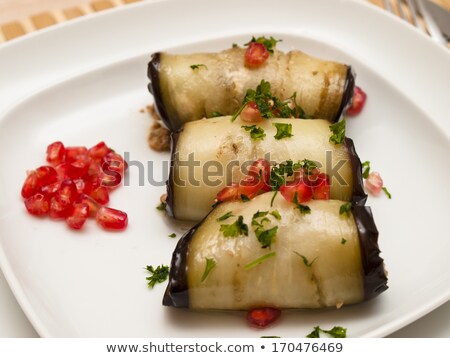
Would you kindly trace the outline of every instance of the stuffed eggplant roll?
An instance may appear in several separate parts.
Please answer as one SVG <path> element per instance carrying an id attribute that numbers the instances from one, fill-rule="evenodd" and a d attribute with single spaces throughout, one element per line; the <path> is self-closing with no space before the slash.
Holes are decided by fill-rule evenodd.
<path id="1" fill-rule="evenodd" d="M 210 211 L 218 193 L 228 185 L 241 182 L 245 178 L 248 167 L 253 161 L 262 158 L 273 163 L 281 163 L 288 160 L 296 162 L 306 159 L 316 162 L 320 171 L 329 177 L 330 185 L 330 198 L 364 204 L 366 199 L 361 178 L 361 165 L 351 140 L 347 138 L 342 144 L 334 144 L 330 142 L 330 122 L 323 120 L 281 119 L 265 120 L 252 127 L 238 117 L 233 123 L 229 117 L 219 117 L 189 122 L 180 130 L 172 135 L 172 159 L 167 189 L 167 210 L 174 218 L 182 220 L 199 221 Z M 257 134 L 251 133 L 254 128 Z"/>
<path id="2" fill-rule="evenodd" d="M 271 204 L 273 193 L 265 193 L 247 202 L 228 202 L 220 204 L 199 224 L 185 234 L 179 242 L 173 254 L 168 284 L 163 301 L 163 305 L 197 309 L 246 310 L 263 307 L 272 307 L 280 309 L 338 307 L 349 304 L 354 304 L 370 299 L 387 289 L 387 280 L 378 244 L 378 232 L 374 223 L 370 208 L 361 206 L 342 212 L 341 207 L 348 203 L 335 200 L 313 200 L 307 203 L 309 212 L 302 211 L 296 204 L 287 201 L 279 194 Z"/>
<path id="3" fill-rule="evenodd" d="M 166 53 L 154 53 L 148 66 L 149 90 L 153 94 L 156 107 L 161 117 L 170 130 L 179 129 L 184 123 L 205 117 L 212 117 L 216 113 L 231 115 L 240 107 L 248 89 L 254 89 L 263 80 L 270 82 L 275 96 L 281 99 L 288 99 L 295 93 L 299 105 L 308 117 L 337 121 L 353 97 L 354 77 L 350 66 L 334 62 L 318 59 L 299 51 L 282 52 L 275 49 L 264 64 L 256 68 L 245 67 L 245 48 L 235 47 L 218 53 L 202 53 L 177 55 Z"/>

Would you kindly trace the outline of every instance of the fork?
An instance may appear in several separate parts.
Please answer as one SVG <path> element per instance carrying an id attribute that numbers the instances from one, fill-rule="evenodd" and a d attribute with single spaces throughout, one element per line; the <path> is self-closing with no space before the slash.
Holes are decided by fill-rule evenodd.
<path id="1" fill-rule="evenodd" d="M 429 34 L 434 41 L 442 45 L 447 46 L 447 42 L 443 36 L 436 23 L 430 14 L 426 9 L 423 3 L 423 0 L 394 0 L 396 7 L 401 18 L 415 26 L 424 32 Z M 384 4 L 386 9 L 391 13 L 396 14 L 390 0 L 384 0 Z M 407 14 L 407 12 L 410 14 L 410 18 Z M 407 11 L 405 11 L 406 6 Z"/>

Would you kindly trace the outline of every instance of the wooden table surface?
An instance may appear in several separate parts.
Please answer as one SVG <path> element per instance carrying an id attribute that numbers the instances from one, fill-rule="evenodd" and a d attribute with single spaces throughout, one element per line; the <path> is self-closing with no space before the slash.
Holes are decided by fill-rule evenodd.
<path id="1" fill-rule="evenodd" d="M 8 41 L 33 31 L 81 16 L 91 13 L 106 10 L 118 6 L 122 6 L 129 3 L 146 0 L 0 0 L 0 42 Z M 450 10 L 450 0 L 431 0 L 433 1 Z M 367 0 L 374 4 L 384 8 L 384 0 Z M 394 11 L 398 11 L 394 0 L 390 0 L 394 5 Z"/>

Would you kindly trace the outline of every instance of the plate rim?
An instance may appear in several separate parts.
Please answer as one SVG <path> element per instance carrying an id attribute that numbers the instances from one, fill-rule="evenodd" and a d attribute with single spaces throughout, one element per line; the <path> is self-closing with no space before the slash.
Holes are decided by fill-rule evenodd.
<path id="1" fill-rule="evenodd" d="M 64 23 L 33 33 L 29 34 L 0 46 L 0 54 L 3 54 L 3 49 L 32 41 L 39 41 L 41 37 L 50 32 L 57 32 L 70 27 L 76 28 L 90 22 L 94 22 L 98 18 L 110 17 L 117 13 L 126 13 L 129 9 L 139 7 L 151 7 L 156 3 L 161 3 L 169 1 L 176 3 L 181 0 L 151 0 L 147 2 L 140 2 L 122 7 L 118 7 L 106 12 L 98 13 L 69 22 Z M 32 307 L 23 290 L 15 276 L 8 258 L 0 243 L 0 268 L 3 272 L 8 283 L 22 309 L 33 326 L 42 337 L 50 337 L 49 331 L 37 316 Z M 0 121 L 16 108 L 29 99 L 40 93 L 78 77 L 108 66 L 113 66 L 124 60 L 129 60 L 135 57 L 142 56 L 142 53 L 134 53 L 133 55 L 107 62 L 103 65 L 100 64 L 81 69 L 70 74 L 65 77 L 51 81 L 41 86 L 21 97 L 9 103 L 8 107 L 0 112 Z M 404 320 L 395 320 L 388 325 L 390 329 L 384 329 L 380 328 L 372 332 L 379 332 L 376 336 L 386 335 L 395 331 L 423 316 L 449 300 L 450 292 L 450 288 L 447 293 L 424 307 L 423 311 L 420 315 L 412 314 L 407 317 L 403 316 Z M 382 16 L 394 16 L 389 14 L 373 5 L 368 2 L 364 2 L 357 0 L 347 0 L 347 2 L 357 4 L 368 8 L 372 11 L 377 11 L 384 14 Z M 439 121 L 434 123 L 445 132 L 444 134 L 448 133 Z M 395 21 L 403 22 L 395 17 Z M 422 34 L 420 36 L 426 37 L 426 35 Z M 408 26 L 402 23 L 401 26 Z M 430 39 L 429 42 L 434 44 Z"/>

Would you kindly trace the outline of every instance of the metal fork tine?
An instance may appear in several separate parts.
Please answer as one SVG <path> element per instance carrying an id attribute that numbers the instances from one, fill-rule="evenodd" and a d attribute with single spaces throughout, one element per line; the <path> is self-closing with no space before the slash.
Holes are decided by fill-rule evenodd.
<path id="1" fill-rule="evenodd" d="M 399 12 L 401 16 L 404 20 L 408 21 L 408 19 L 402 5 L 402 0 L 397 0 L 397 6 L 399 10 Z"/>
<path id="2" fill-rule="evenodd" d="M 414 0 L 415 4 L 419 10 L 422 16 L 427 27 L 429 33 L 434 41 L 440 44 L 447 46 L 447 42 L 444 38 L 438 27 L 431 16 L 423 5 L 422 0 Z"/>
<path id="3" fill-rule="evenodd" d="M 407 5 L 410 10 L 412 21 L 413 25 L 423 30 L 424 29 L 420 26 L 417 15 L 417 11 L 412 1 L 413 0 L 406 0 Z"/>
<path id="4" fill-rule="evenodd" d="M 421 32 L 427 32 L 419 22 L 419 17 L 418 19 L 417 15 L 419 12 L 416 2 L 413 0 L 406 0 L 408 3 L 409 8 L 411 11 L 411 17 L 412 15 L 414 25 L 421 30 L 423 31 Z"/>
<path id="5" fill-rule="evenodd" d="M 389 12 L 394 13 L 390 0 L 384 0 L 384 5 L 385 7 Z"/>

